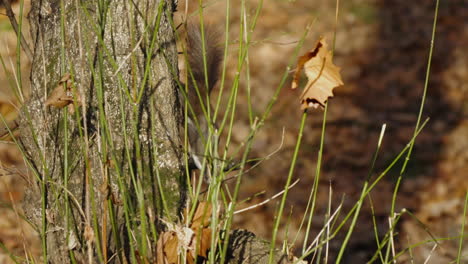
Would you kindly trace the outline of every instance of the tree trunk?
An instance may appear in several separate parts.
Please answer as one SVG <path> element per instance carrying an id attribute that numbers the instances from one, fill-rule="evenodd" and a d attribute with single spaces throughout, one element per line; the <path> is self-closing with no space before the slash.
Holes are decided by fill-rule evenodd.
<path id="1" fill-rule="evenodd" d="M 185 201 L 184 175 L 179 129 L 182 119 L 179 97 L 174 79 L 177 75 L 177 53 L 171 21 L 173 2 L 160 0 L 108 1 L 104 0 L 33 0 L 30 18 L 34 47 L 34 54 L 31 77 L 31 97 L 22 112 L 21 142 L 32 172 L 25 200 L 25 214 L 42 235 L 43 249 L 49 263 L 70 263 L 73 259 L 80 263 L 132 262 L 139 258 L 150 256 L 154 252 L 144 243 L 157 237 L 148 225 L 161 218 L 174 219 Z M 45 103 L 54 89 L 66 91 L 57 99 L 62 103 L 71 105 L 61 108 Z M 69 81 L 64 77 L 69 72 Z M 140 238 L 139 234 L 150 235 Z"/>

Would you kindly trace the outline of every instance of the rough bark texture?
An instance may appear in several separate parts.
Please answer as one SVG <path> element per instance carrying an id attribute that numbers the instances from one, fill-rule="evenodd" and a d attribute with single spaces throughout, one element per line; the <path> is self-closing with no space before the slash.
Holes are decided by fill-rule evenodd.
<path id="1" fill-rule="evenodd" d="M 244 230 L 234 230 L 230 237 L 227 264 L 268 264 L 269 260 L 270 244 L 266 241 L 257 237 L 251 232 Z M 288 264 L 293 263 L 286 255 L 281 253 L 279 250 L 275 250 L 272 263 L 277 264 Z"/>
<path id="2" fill-rule="evenodd" d="M 129 253 L 127 241 L 131 240 L 124 223 L 123 207 L 127 206 L 138 212 L 144 200 L 143 212 L 150 216 L 175 217 L 184 202 L 183 175 L 178 128 L 182 125 L 177 90 L 173 79 L 177 56 L 173 32 L 168 19 L 171 15 L 172 4 L 170 0 L 159 9 L 159 0 L 110 1 L 100 0 L 34 0 L 32 4 L 30 19 L 34 44 L 34 55 L 31 77 L 31 98 L 22 111 L 22 143 L 33 171 L 24 203 L 26 216 L 39 230 L 46 231 L 47 254 L 49 263 L 69 263 L 72 257 L 80 263 L 84 260 L 96 263 L 109 259 L 113 253 L 125 252 L 124 256 L 114 257 L 111 261 L 124 262 Z M 78 93 L 83 104 L 72 114 L 65 108 L 44 107 L 44 102 L 66 72 L 71 73 L 75 100 Z M 163 212 L 157 178 L 161 184 L 169 212 Z M 117 220 L 116 229 L 112 230 L 109 218 L 111 210 Z M 143 188 L 144 197 L 136 197 L 137 188 Z M 159 27 L 154 47 L 151 43 L 157 27 Z M 158 9 L 162 10 L 159 26 L 157 21 Z M 135 101 L 142 87 L 142 100 Z M 130 219 L 138 228 L 139 220 Z M 114 236 L 123 238 L 120 242 L 115 242 Z M 148 64 L 151 69 L 145 74 L 145 69 Z M 99 254 L 99 247 L 105 248 Z"/>

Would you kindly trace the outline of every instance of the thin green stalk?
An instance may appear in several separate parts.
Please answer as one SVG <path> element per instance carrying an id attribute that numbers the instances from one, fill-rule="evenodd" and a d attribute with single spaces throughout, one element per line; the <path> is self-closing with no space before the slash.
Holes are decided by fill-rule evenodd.
<path id="1" fill-rule="evenodd" d="M 62 110 L 63 114 L 63 144 L 64 148 L 63 153 L 63 173 L 64 189 L 68 189 L 69 170 L 68 153 L 68 143 L 69 139 L 68 130 L 68 110 L 69 109 L 65 108 Z M 70 238 L 70 212 L 69 199 L 68 192 L 64 192 L 65 204 L 65 223 L 66 241 L 68 245 Z M 74 255 L 73 250 L 69 250 L 70 258 L 72 260 L 74 260 Z"/>
<path id="2" fill-rule="evenodd" d="M 65 108 L 62 110 L 63 114 L 63 144 L 64 148 L 63 161 L 63 176 L 64 184 L 65 188 L 68 188 L 69 169 L 68 154 L 68 110 L 69 109 Z M 61 73 L 62 75 L 67 72 L 66 67 L 67 64 L 65 56 L 65 18 L 65 5 L 63 0 L 60 0 L 60 37 L 61 41 L 60 50 L 60 57 Z M 66 241 L 68 244 L 70 237 L 70 212 L 68 192 L 64 192 L 65 200 L 65 223 Z M 69 256 L 71 261 L 74 262 L 74 255 L 73 250 L 68 250 Z"/>
<path id="3" fill-rule="evenodd" d="M 249 121 L 250 126 L 252 126 L 254 121 L 253 118 L 253 113 L 251 99 L 251 95 L 250 72 L 249 49 L 247 48 L 245 50 L 245 66 L 246 84 L 247 98 L 247 102 Z M 241 2 L 241 14 L 243 14 L 241 17 L 239 35 L 244 37 L 240 38 L 240 42 L 246 42 L 247 47 L 250 45 L 249 41 L 250 41 L 248 29 L 247 24 L 247 17 L 245 10 L 249 8 L 246 7 L 246 2 L 247 1 L 243 0 Z"/>
<path id="4" fill-rule="evenodd" d="M 373 203 L 372 198 L 369 194 L 368 198 L 369 200 L 372 217 L 374 234 L 376 243 L 377 243 L 377 248 L 381 248 L 381 244 L 379 240 L 379 235 L 376 217 L 375 214 L 374 204 Z M 377 252 L 382 263 L 385 263 L 384 260 L 381 250 L 378 250 Z"/>
<path id="5" fill-rule="evenodd" d="M 139 236 L 137 236 L 138 246 L 141 256 L 146 256 L 147 248 L 147 228 L 146 205 L 141 181 L 144 174 L 142 161 L 140 136 L 138 126 L 139 128 L 139 121 L 138 117 L 140 114 L 139 104 L 132 104 L 132 111 L 133 115 L 131 119 L 131 125 L 133 132 L 133 144 L 134 148 L 133 157 L 129 157 L 129 163 L 136 160 L 136 174 L 140 177 L 133 177 L 133 186 L 137 200 L 138 206 L 139 223 L 138 227 L 140 231 Z M 162 9 L 163 3 L 160 1 L 153 34 L 150 48 L 147 52 L 145 70 L 144 80 L 143 81 L 139 91 L 141 97 L 147 89 L 147 85 L 150 84 L 151 59 L 154 46 L 157 43 L 160 21 L 162 14 Z M 130 26 L 130 41 L 133 45 L 137 42 L 135 38 L 135 31 L 134 33 L 135 23 L 133 16 L 129 15 Z M 132 62 L 131 71 L 132 78 L 136 79 L 136 60 L 135 55 L 133 52 L 131 55 Z M 133 13 L 133 5 L 130 6 L 130 14 Z"/>
<path id="6" fill-rule="evenodd" d="M 224 150 L 222 166 L 223 167 L 226 160 L 227 152 L 230 142 L 232 134 L 233 123 L 235 114 L 238 88 L 240 72 L 245 61 L 246 51 L 249 47 L 251 36 L 251 34 L 254 30 L 263 4 L 263 0 L 261 0 L 257 6 L 256 11 L 251 24 L 245 47 L 244 46 L 242 41 L 239 42 L 239 47 L 238 64 L 237 73 L 234 82 L 231 94 L 227 108 L 219 129 L 220 134 L 223 130 L 224 126 L 230 112 L 230 122 L 228 128 L 228 133 Z M 226 256 L 229 239 L 230 236 L 229 231 L 231 227 L 233 217 L 233 213 L 236 207 L 239 190 L 242 179 L 242 173 L 244 170 L 248 154 L 250 152 L 253 136 L 259 127 L 258 124 L 254 124 L 254 127 L 251 132 L 252 137 L 249 137 L 242 159 L 240 167 L 240 173 L 237 179 L 235 188 L 230 205 L 227 210 L 227 219 L 224 226 L 226 233 L 223 239 L 223 246 L 221 250 L 221 262 L 224 263 Z"/>
<path id="7" fill-rule="evenodd" d="M 234 82 L 233 87 L 238 87 L 239 83 L 240 73 L 243 67 L 245 60 L 248 48 L 249 48 L 251 41 L 252 31 L 253 33 L 256 26 L 259 15 L 263 5 L 263 0 L 261 0 L 258 5 L 256 9 L 256 12 L 253 18 L 252 23 L 250 26 L 246 41 L 244 46 L 244 41 L 239 41 L 239 45 L 238 64 L 235 78 L 233 84 Z M 219 131 L 223 131 L 224 126 L 226 121 L 228 117 L 228 114 L 226 114 L 223 119 L 220 125 Z M 230 100 L 227 107 L 226 112 L 226 113 L 230 112 L 227 110 L 231 107 L 232 101 Z M 237 99 L 238 98 L 234 98 L 234 104 Z M 241 17 L 243 17 L 243 15 L 241 12 Z M 279 86 L 282 87 L 282 85 Z"/>
<path id="8" fill-rule="evenodd" d="M 396 204 L 396 200 L 397 194 L 398 186 L 400 186 L 402 179 L 401 175 L 400 173 L 400 178 L 399 176 L 395 185 L 396 186 L 393 193 L 392 201 L 392 205 L 395 204 Z M 387 263 L 389 258 L 390 258 L 390 252 L 392 248 L 392 243 L 389 243 L 387 248 L 386 250 L 385 259 L 385 263 Z M 394 221 L 395 215 L 394 211 L 392 211 L 389 221 L 391 222 Z M 390 240 L 390 242 L 393 241 L 393 237 L 391 235 Z M 391 232 L 390 229 L 389 232 Z M 407 158 L 406 160 L 408 160 Z"/>
<path id="9" fill-rule="evenodd" d="M 0 248 L 5 252 L 8 254 L 10 261 L 11 259 L 14 263 L 19 264 L 23 262 L 19 262 L 21 261 L 16 258 L 18 257 L 14 255 L 0 240 Z"/>
<path id="10" fill-rule="evenodd" d="M 163 12 L 162 13 L 163 9 L 165 2 L 166 1 L 160 1 L 159 3 L 158 10 L 158 14 L 156 18 L 156 22 L 154 26 L 154 31 L 153 29 L 152 37 L 149 48 L 147 51 L 147 55 L 146 58 L 148 58 L 146 62 L 144 75 L 138 93 L 136 100 L 134 100 L 137 105 L 140 102 L 142 97 L 144 93 L 145 88 L 147 84 L 147 80 L 148 80 L 151 67 L 151 59 L 153 55 L 153 51 L 155 50 L 155 45 L 159 44 L 160 43 L 156 40 L 159 40 L 158 36 L 159 34 L 159 29 Z"/>
<path id="11" fill-rule="evenodd" d="M 272 264 L 274 256 L 275 244 L 277 234 L 282 217 L 282 215 L 286 201 L 287 196 L 289 191 L 289 187 L 291 182 L 295 167 L 300 147 L 301 147 L 303 132 L 305 126 L 305 122 L 307 118 L 307 111 L 303 111 L 302 117 L 297 138 L 295 149 L 291 162 L 290 168 L 284 189 L 284 192 L 282 196 L 282 199 L 280 204 L 278 213 L 276 215 L 276 220 L 274 225 L 272 237 L 270 242 L 269 263 Z"/>
<path id="12" fill-rule="evenodd" d="M 232 214 L 234 210 L 235 206 L 235 202 L 237 198 L 238 188 L 240 183 L 244 168 L 245 163 L 247 159 L 247 155 L 250 150 L 252 140 L 254 137 L 256 132 L 263 124 L 266 119 L 269 115 L 274 104 L 278 98 L 278 96 L 284 85 L 289 75 L 289 71 L 297 56 L 299 51 L 303 44 L 306 36 L 310 29 L 310 26 L 306 28 L 306 29 L 294 51 L 293 56 L 289 62 L 278 85 L 276 90 L 265 110 L 262 116 L 251 131 L 248 137 L 246 145 L 246 149 L 243 156 L 240 166 L 239 175 L 237 179 L 236 186 L 234 193 L 231 198 L 232 203 L 228 205 L 226 203 L 227 211 L 227 219 L 223 229 L 228 231 L 232 221 Z M 225 260 L 227 249 L 227 244 L 229 240 L 229 232 L 227 232 L 224 238 L 223 245 L 221 255 L 221 264 Z"/>
<path id="13" fill-rule="evenodd" d="M 20 91 L 18 91 L 18 88 L 15 83 L 11 77 L 11 73 L 9 73 L 9 70 L 8 70 L 2 55 L 0 53 L 0 62 L 2 66 L 4 74 L 8 82 L 8 85 L 15 96 L 16 99 L 20 102 L 22 102 L 21 97 Z"/>
<path id="14" fill-rule="evenodd" d="M 132 218 L 134 210 L 130 201 L 129 193 L 127 187 L 127 178 L 123 176 L 123 173 L 119 165 L 117 157 L 115 155 L 113 140 L 107 125 L 105 117 L 100 115 L 101 128 L 100 132 L 103 139 L 100 152 L 102 153 L 101 159 L 105 164 L 109 158 L 115 166 L 116 180 L 119 191 L 123 194 L 122 197 L 123 209 L 125 221 L 125 226 L 128 237 L 131 238 L 132 230 L 134 230 Z M 132 165 L 128 146 L 129 141 L 126 128 L 127 127 L 124 107 L 124 103 L 132 99 L 131 95 L 127 86 L 122 77 L 122 74 L 118 70 L 118 66 L 114 60 L 112 55 L 104 44 L 102 28 L 105 23 L 105 17 L 102 12 L 98 13 L 101 14 L 100 24 L 96 24 L 94 30 L 98 39 L 100 49 L 97 51 L 101 54 L 104 52 L 118 78 L 121 116 L 123 131 L 123 139 L 125 146 L 125 153 L 128 161 L 130 176 L 134 177 Z M 101 83 L 95 66 L 94 65 L 94 57 L 88 57 L 89 66 L 94 76 L 95 84 L 97 88 L 98 102 L 102 102 L 102 96 L 99 88 Z M 110 216 L 113 230 L 116 234 L 120 232 L 115 221 L 115 214 Z M 132 259 L 135 259 L 134 252 L 135 252 L 133 243 L 129 243 L 130 247 L 130 251 Z M 87 54 L 92 54 L 89 42 L 85 42 Z M 82 10 L 88 19 L 91 19 L 87 9 L 82 7 Z M 119 256 L 123 258 L 123 250 L 119 249 Z M 99 1 L 100 10 L 105 9 Z M 102 114 L 102 109 L 98 108 L 98 113 Z M 125 91 L 126 98 L 122 95 Z M 109 146 L 111 151 L 107 151 Z M 98 67 L 103 64 L 98 64 L 97 67 Z M 102 106 L 98 103 L 98 107 Z M 113 204 L 110 200 L 109 204 Z"/>
<path id="15" fill-rule="evenodd" d="M 16 54 L 16 70 L 18 86 L 18 95 L 19 93 L 21 100 L 19 101 L 24 102 L 25 99 L 23 93 L 22 77 L 21 64 L 21 43 L 23 35 L 22 34 L 22 30 L 23 12 L 24 2 L 25 1 L 21 0 L 20 3 L 19 24 L 17 37 Z"/>
<path id="16" fill-rule="evenodd" d="M 153 153 L 154 153 L 153 157 L 156 163 L 155 165 L 156 173 L 156 177 L 157 183 L 159 190 L 159 194 L 163 210 L 163 212 L 167 213 L 162 215 L 168 216 L 169 221 L 173 221 L 172 216 L 170 213 L 167 203 L 166 195 L 164 194 L 164 190 L 161 183 L 160 176 L 158 160 L 158 156 L 157 156 L 159 152 L 157 148 L 157 144 L 158 140 L 156 136 L 155 126 L 151 126 L 151 133 L 153 145 Z M 153 109 L 152 113 L 150 117 L 153 124 L 156 122 L 156 109 L 153 100 L 150 100 L 150 105 L 151 109 Z"/>
<path id="17" fill-rule="evenodd" d="M 397 163 L 400 159 L 407 151 L 410 145 L 417 138 L 413 137 L 407 145 L 400 152 L 387 167 L 374 181 L 365 191 L 361 196 L 365 197 L 365 195 L 366 197 L 380 181 Z M 355 211 L 359 205 L 357 202 L 344 218 L 342 221 L 334 231 L 331 237 L 335 237 L 340 230 L 344 227 L 348 220 Z M 428 119 L 421 125 L 421 126 L 419 130 L 417 132 L 416 136 L 420 133 L 427 123 Z"/>
<path id="18" fill-rule="evenodd" d="M 40 154 L 38 155 L 41 157 L 43 173 L 42 176 L 36 169 L 36 167 L 32 165 L 30 159 L 24 159 L 29 168 L 32 172 L 36 179 L 40 183 L 41 203 L 41 229 L 39 233 L 41 238 L 41 245 L 43 253 L 43 257 L 47 262 L 47 229 L 46 206 L 46 200 L 48 192 L 47 184 L 46 184 L 48 172 L 48 168 L 43 159 L 44 155 Z M 7 123 L 2 114 L 0 114 L 0 118 L 3 124 L 7 129 L 13 141 L 20 151 L 23 157 L 28 157 L 23 148 L 23 145 L 19 142 L 17 140 L 10 129 Z M 28 119 L 30 127 L 31 125 L 29 115 L 26 109 L 26 116 Z M 37 139 L 33 133 L 33 138 Z M 34 142 L 37 144 L 37 141 Z"/>
<path id="19" fill-rule="evenodd" d="M 218 112 L 220 105 L 225 86 L 227 58 L 228 58 L 229 36 L 229 32 L 230 26 L 229 28 L 230 10 L 230 0 L 226 0 L 226 10 L 225 23 L 225 27 L 224 31 L 225 33 L 224 42 L 224 46 L 223 63 L 221 76 L 220 83 L 219 93 L 216 104 L 213 116 L 213 122 L 215 123 L 217 119 Z"/>
<path id="20" fill-rule="evenodd" d="M 416 131 L 419 129 L 421 121 L 425 103 L 429 82 L 432 59 L 436 30 L 438 13 L 439 5 L 439 0 L 436 0 L 436 3 L 433 23 L 431 39 L 429 52 L 427 64 L 425 80 L 421 102 L 417 120 L 415 127 L 414 134 L 416 134 Z M 412 151 L 414 144 L 413 142 L 410 147 L 405 160 L 400 171 L 400 179 L 406 170 L 407 163 L 409 162 Z M 391 209 L 391 216 L 393 216 L 395 210 L 395 206 L 396 196 L 399 189 L 399 183 L 395 188 Z"/>
<path id="21" fill-rule="evenodd" d="M 468 202 L 468 190 L 466 193 L 464 206 L 463 215 L 463 222 L 461 228 L 460 236 L 459 240 L 459 244 L 456 262 L 458 264 L 460 264 L 460 260 L 462 259 L 462 255 L 463 243 L 465 237 L 465 233 L 464 231 L 467 220 Z"/>
<path id="22" fill-rule="evenodd" d="M 306 247 L 311 226 L 315 209 L 316 203 L 316 199 L 318 191 L 318 187 L 320 178 L 321 166 L 323 152 L 325 133 L 326 124 L 328 108 L 328 103 L 326 101 L 323 115 L 322 130 L 321 135 L 320 146 L 318 154 L 316 170 L 314 181 L 312 188 L 311 196 L 309 197 L 308 202 L 307 209 L 310 203 L 312 207 L 310 210 L 306 229 L 305 233 L 305 237 L 303 241 L 303 250 L 302 252 L 304 255 Z M 334 54 L 336 39 L 336 31 L 338 23 L 339 5 L 339 0 L 337 0 L 335 11 L 335 26 L 333 38 L 332 49 L 332 53 Z M 322 71 L 324 66 L 323 64 L 321 71 Z"/>
<path id="23" fill-rule="evenodd" d="M 239 176 L 237 178 L 234 193 L 232 197 L 231 202 L 227 208 L 227 218 L 223 229 L 226 233 L 223 239 L 223 245 L 221 255 L 221 259 L 220 263 L 225 263 L 228 246 L 229 239 L 230 235 L 229 231 L 232 225 L 233 215 L 237 201 L 238 196 L 241 182 L 243 173 L 245 166 L 248 154 L 250 151 L 252 144 L 252 138 L 250 138 L 246 145 L 246 149 L 242 158 L 239 172 Z M 257 131 L 258 127 L 255 127 L 253 131 Z"/>
<path id="24" fill-rule="evenodd" d="M 49 262 L 48 261 L 47 239 L 47 223 L 46 212 L 47 206 L 48 188 L 46 183 L 48 180 L 48 173 L 43 175 L 43 178 L 41 182 L 40 193 L 41 191 L 41 235 L 41 241 L 43 253 L 43 258 L 45 263 Z"/>
<path id="25" fill-rule="evenodd" d="M 437 238 L 436 240 L 432 239 L 425 240 L 423 241 L 410 246 L 407 249 L 403 250 L 397 254 L 395 256 L 392 260 L 389 261 L 393 262 L 396 261 L 399 257 L 406 253 L 407 250 L 413 249 L 429 243 L 434 243 L 434 242 L 438 243 L 440 241 L 449 241 L 458 238 L 458 236 L 454 236 L 456 237 L 451 237 Z"/>
<path id="26" fill-rule="evenodd" d="M 336 260 L 336 263 L 340 263 L 341 259 L 342 258 L 348 242 L 354 230 L 355 224 L 356 226 L 357 219 L 360 213 L 360 210 L 365 198 L 367 195 L 367 189 L 369 182 L 370 178 L 372 175 L 381 145 L 385 131 L 385 129 L 386 125 L 383 125 L 382 128 L 375 153 L 374 153 L 371 165 L 362 190 L 361 195 L 357 203 L 357 205 L 354 216 L 352 220 L 351 224 L 344 240 L 341 247 Z"/>
<path id="27" fill-rule="evenodd" d="M 320 144 L 317 161 L 316 171 L 312 188 L 311 196 L 310 194 L 307 207 L 308 209 L 310 204 L 312 206 L 310 210 L 306 228 L 305 235 L 303 242 L 303 246 L 302 253 L 305 253 L 306 248 L 309 234 L 310 234 L 310 230 L 312 225 L 312 221 L 315 209 L 316 203 L 316 199 L 318 191 L 318 187 L 320 178 L 321 166 L 323 152 L 325 135 L 326 122 L 327 118 L 328 106 L 328 101 L 325 105 L 323 116 L 321 136 Z M 307 208 L 306 211 L 307 213 Z"/>
<path id="28" fill-rule="evenodd" d="M 418 116 L 415 127 L 414 134 L 416 134 L 416 131 L 419 129 L 426 98 L 429 82 L 430 72 L 432 60 L 436 30 L 438 13 L 439 4 L 439 0 L 436 0 L 436 3 L 434 15 L 432 31 L 430 46 L 428 58 L 426 72 L 425 81 Z M 395 209 L 397 196 L 402 178 L 405 171 L 411 155 L 412 154 L 412 150 L 414 146 L 414 141 L 410 146 L 403 164 L 401 168 L 399 177 L 393 192 L 392 202 L 391 206 L 390 217 L 393 217 L 395 213 Z"/>
<path id="29" fill-rule="evenodd" d="M 390 227 L 390 229 L 385 235 L 371 260 L 366 263 L 372 263 L 379 257 L 377 256 L 381 256 L 381 252 L 384 247 L 392 241 L 394 235 L 393 234 L 393 230 L 395 230 L 396 226 L 400 219 L 402 215 L 403 214 L 398 214 L 395 218 L 395 220 Z M 387 259 L 386 259 L 381 262 L 383 263 L 389 263 Z"/>
<path id="30" fill-rule="evenodd" d="M 199 0 L 199 8 L 198 6 L 199 20 L 201 33 L 202 53 L 203 65 L 204 71 L 205 87 L 209 87 L 208 73 L 207 66 L 207 62 L 206 58 L 207 56 L 205 42 L 205 37 L 204 22 L 203 9 L 202 0 Z M 205 93 L 206 98 L 201 98 L 201 102 L 205 101 L 206 110 L 206 114 L 205 116 L 206 120 L 210 121 L 211 119 L 211 114 L 210 99 L 210 95 L 209 93 Z M 212 75 L 211 78 L 215 78 Z M 210 123 L 212 122 L 207 122 Z"/>

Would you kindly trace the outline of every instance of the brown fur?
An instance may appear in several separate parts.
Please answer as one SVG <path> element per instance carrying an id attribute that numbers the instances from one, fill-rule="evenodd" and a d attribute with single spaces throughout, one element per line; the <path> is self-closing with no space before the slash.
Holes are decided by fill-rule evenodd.
<path id="1" fill-rule="evenodd" d="M 212 107 L 207 102 L 207 98 L 214 88 L 219 78 L 222 59 L 222 49 L 219 32 L 212 25 L 204 25 L 204 33 L 202 37 L 200 25 L 197 22 L 188 24 L 186 32 L 186 42 L 185 40 L 187 54 L 186 71 L 188 86 L 187 94 L 190 106 L 193 110 L 194 114 L 189 111 L 189 126 L 188 133 L 190 145 L 190 153 L 195 166 L 201 170 L 201 158 L 204 152 L 204 148 L 208 133 L 209 124 L 206 119 L 203 110 Z"/>
<path id="2" fill-rule="evenodd" d="M 200 26 L 197 22 L 188 24 L 186 38 L 187 60 L 188 65 L 186 65 L 187 71 L 187 79 L 189 84 L 188 97 L 197 117 L 203 114 L 196 89 L 197 89 L 203 101 L 203 105 L 206 105 L 207 92 L 209 95 L 214 88 L 219 78 L 221 62 L 222 62 L 222 47 L 220 41 L 219 33 L 212 25 L 205 25 L 203 39 Z M 204 56 L 206 59 L 206 74 L 205 71 Z M 206 76 L 208 79 L 208 87 L 206 84 Z M 205 44 L 203 47 L 203 41 L 204 40 Z"/>

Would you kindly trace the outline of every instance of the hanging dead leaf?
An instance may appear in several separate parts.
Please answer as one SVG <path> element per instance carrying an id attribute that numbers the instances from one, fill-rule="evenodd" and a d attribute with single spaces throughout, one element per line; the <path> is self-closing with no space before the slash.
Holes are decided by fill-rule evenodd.
<path id="1" fill-rule="evenodd" d="M 211 204 L 204 202 L 200 202 L 196 210 L 191 224 L 191 228 L 194 230 L 199 228 L 200 227 L 206 227 L 209 223 L 211 216 L 212 212 L 212 208 Z"/>
<path id="2" fill-rule="evenodd" d="M 70 77 L 71 77 L 69 73 L 66 73 L 61 79 L 55 89 L 51 92 L 49 96 L 45 102 L 45 106 L 52 106 L 58 108 L 62 108 L 73 103 L 73 97 L 71 91 L 71 87 L 72 81 Z"/>
<path id="3" fill-rule="evenodd" d="M 328 51 L 326 42 L 324 38 L 320 38 L 314 49 L 301 56 L 298 60 L 297 67 L 293 79 L 291 88 L 295 89 L 298 87 L 300 75 L 303 68 L 308 79 L 308 82 L 300 97 L 301 103 L 301 109 L 305 109 L 311 107 L 317 108 L 319 106 L 324 107 L 325 104 L 329 97 L 333 97 L 333 89 L 343 84 L 340 73 L 340 68 L 333 64 L 331 51 Z"/>

